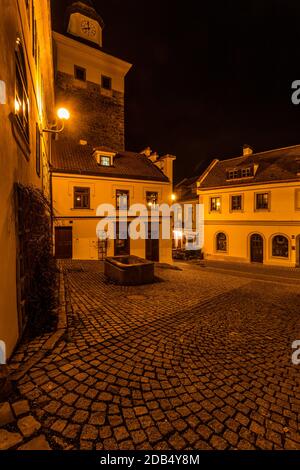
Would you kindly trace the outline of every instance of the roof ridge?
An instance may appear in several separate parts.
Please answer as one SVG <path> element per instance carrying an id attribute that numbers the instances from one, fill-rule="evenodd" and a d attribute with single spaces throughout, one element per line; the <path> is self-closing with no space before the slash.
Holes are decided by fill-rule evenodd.
<path id="1" fill-rule="evenodd" d="M 239 159 L 244 158 L 248 159 L 250 157 L 267 154 L 268 153 L 290 149 L 296 148 L 299 147 L 300 149 L 300 144 L 295 144 L 297 145 L 288 146 L 284 147 L 276 148 L 269 150 L 260 152 L 256 152 L 252 154 L 248 155 L 242 155 L 237 157 L 233 157 L 228 159 L 220 160 L 220 162 L 225 162 Z"/>

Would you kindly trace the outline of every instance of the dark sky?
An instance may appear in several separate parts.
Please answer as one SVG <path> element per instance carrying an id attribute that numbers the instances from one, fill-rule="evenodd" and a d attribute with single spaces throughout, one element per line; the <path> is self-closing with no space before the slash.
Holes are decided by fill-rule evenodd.
<path id="1" fill-rule="evenodd" d="M 160 153 L 171 153 L 176 155 L 175 174 L 176 180 L 199 172 L 214 158 L 230 158 L 241 154 L 243 143 L 251 144 L 256 152 L 300 143 L 300 108 L 291 104 L 291 82 L 300 78 L 300 2 L 296 0 L 220 0 L 216 1 L 172 0 L 94 0 L 94 4 L 105 22 L 104 39 L 105 49 L 132 62 L 134 66 L 127 77 L 126 108 L 126 149 L 139 151 L 149 145 Z M 55 14 L 61 18 L 69 0 L 53 0 Z"/>

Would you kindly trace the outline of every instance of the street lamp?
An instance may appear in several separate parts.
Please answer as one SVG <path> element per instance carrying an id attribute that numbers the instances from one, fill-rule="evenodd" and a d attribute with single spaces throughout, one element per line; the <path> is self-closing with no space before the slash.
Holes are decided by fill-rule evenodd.
<path id="1" fill-rule="evenodd" d="M 43 132 L 53 133 L 57 134 L 62 132 L 64 130 L 65 126 L 65 121 L 70 119 L 70 112 L 65 108 L 59 108 L 57 112 L 57 116 L 58 118 L 61 122 L 61 128 L 59 129 L 53 129 L 57 126 L 57 122 L 55 122 L 51 129 L 43 129 Z"/>

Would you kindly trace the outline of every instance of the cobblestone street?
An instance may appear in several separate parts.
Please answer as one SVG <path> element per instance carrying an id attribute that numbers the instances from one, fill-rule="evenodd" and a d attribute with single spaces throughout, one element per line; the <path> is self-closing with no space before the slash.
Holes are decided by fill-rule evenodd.
<path id="1" fill-rule="evenodd" d="M 103 449 L 107 450 L 186 449 L 300 449 L 300 367 L 292 364 L 292 343 L 300 337 L 300 272 L 272 273 L 253 268 L 247 272 L 223 270 L 213 265 L 207 268 L 195 264 L 179 263 L 180 270 L 156 268 L 157 282 L 151 286 L 131 287 L 120 287 L 106 281 L 99 262 L 75 262 L 64 264 L 67 295 L 71 308 L 68 318 L 68 335 L 18 382 L 19 399 L 28 400 L 32 417 L 41 425 L 37 432 L 45 438 L 43 444 L 55 449 Z M 22 344 L 15 356 L 15 361 L 21 360 L 26 351 Z"/>

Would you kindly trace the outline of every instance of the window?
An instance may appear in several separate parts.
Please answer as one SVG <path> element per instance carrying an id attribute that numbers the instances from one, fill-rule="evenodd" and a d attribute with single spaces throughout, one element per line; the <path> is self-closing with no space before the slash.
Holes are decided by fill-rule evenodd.
<path id="1" fill-rule="evenodd" d="M 29 107 L 28 88 L 24 54 L 20 39 L 17 39 L 15 54 L 16 64 L 16 77 L 15 100 L 15 115 L 23 135 L 29 143 Z"/>
<path id="2" fill-rule="evenodd" d="M 279 235 L 278 235 L 273 238 L 272 243 L 272 255 L 273 257 L 277 257 L 288 258 L 289 256 L 289 242 L 287 238 L 287 237 Z"/>
<path id="3" fill-rule="evenodd" d="M 117 190 L 116 193 L 116 200 L 117 204 L 116 205 L 118 210 L 127 210 L 129 207 L 129 191 L 127 190 Z"/>
<path id="4" fill-rule="evenodd" d="M 227 252 L 227 236 L 223 233 L 218 233 L 216 237 L 216 250 L 222 252 Z"/>
<path id="5" fill-rule="evenodd" d="M 233 195 L 235 196 L 231 196 L 231 210 L 234 211 L 241 211 L 242 209 L 242 195 Z"/>
<path id="6" fill-rule="evenodd" d="M 101 156 L 100 159 L 100 165 L 103 166 L 111 166 L 111 157 L 107 156 Z"/>
<path id="7" fill-rule="evenodd" d="M 86 81 L 86 69 L 75 65 L 74 68 L 74 75 L 75 79 L 82 81 Z"/>
<path id="8" fill-rule="evenodd" d="M 221 198 L 219 197 L 212 197 L 210 200 L 210 209 L 212 212 L 215 211 L 220 211 L 221 207 Z"/>
<path id="9" fill-rule="evenodd" d="M 238 170 L 231 170 L 233 171 L 229 171 L 228 174 L 228 179 L 235 179 L 239 178 L 239 174 Z"/>
<path id="10" fill-rule="evenodd" d="M 90 207 L 90 188 L 86 188 L 76 187 L 74 189 L 74 208 L 77 209 L 89 209 Z"/>
<path id="11" fill-rule="evenodd" d="M 227 173 L 227 178 L 228 180 L 235 179 L 239 179 L 253 176 L 253 168 L 249 167 L 248 168 L 229 170 Z"/>
<path id="12" fill-rule="evenodd" d="M 252 172 L 251 168 L 245 168 L 247 169 L 242 169 L 241 172 L 241 176 L 242 178 L 247 177 L 248 177 L 252 176 Z"/>
<path id="13" fill-rule="evenodd" d="M 300 189 L 296 189 L 295 194 L 295 208 L 296 210 L 300 210 Z"/>
<path id="14" fill-rule="evenodd" d="M 112 79 L 110 77 L 104 76 L 102 74 L 101 81 L 101 87 L 107 90 L 111 90 L 112 88 Z"/>
<path id="15" fill-rule="evenodd" d="M 35 11 L 34 4 L 32 1 L 32 54 L 35 59 L 36 64 L 37 62 L 37 22 L 35 16 Z"/>
<path id="16" fill-rule="evenodd" d="M 148 207 L 154 207 L 158 205 L 158 193 L 156 192 L 151 192 L 147 191 L 146 194 L 146 202 Z"/>
<path id="17" fill-rule="evenodd" d="M 41 173 L 41 135 L 40 131 L 39 126 L 40 125 L 36 124 L 36 172 L 39 177 Z"/>
<path id="18" fill-rule="evenodd" d="M 261 194 L 256 194 L 256 209 L 259 210 L 268 210 L 269 208 L 269 193 L 259 193 Z"/>

